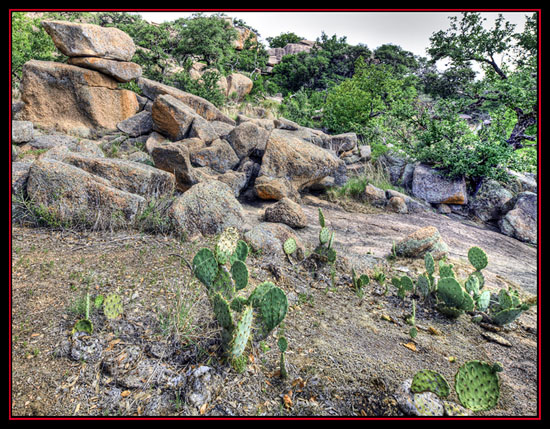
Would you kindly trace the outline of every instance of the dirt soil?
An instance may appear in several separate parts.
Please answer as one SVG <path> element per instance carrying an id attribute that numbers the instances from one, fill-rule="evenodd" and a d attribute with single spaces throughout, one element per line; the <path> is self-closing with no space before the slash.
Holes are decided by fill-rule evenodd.
<path id="1" fill-rule="evenodd" d="M 291 304 L 286 319 L 288 379 L 281 379 L 275 334 L 249 350 L 248 369 L 240 375 L 221 357 L 219 331 L 203 286 L 191 280 L 187 263 L 201 247 L 213 247 L 214 239 L 186 243 L 174 238 L 128 231 L 114 232 L 74 232 L 12 226 L 11 341 L 11 416 L 358 416 L 403 416 L 393 395 L 401 384 L 421 369 L 437 369 L 451 384 L 460 365 L 471 359 L 502 363 L 501 394 L 497 408 L 474 415 L 534 416 L 538 415 L 538 308 L 534 305 L 506 329 L 472 323 L 467 313 L 452 321 L 434 310 L 432 305 L 419 301 L 416 314 L 418 336 L 412 341 L 405 318 L 411 314 L 411 300 L 398 298 L 392 285 L 385 297 L 385 286 L 373 279 L 360 298 L 351 286 L 351 267 L 372 276 L 383 271 L 388 283 L 394 274 L 415 276 L 423 272 L 422 260 L 387 258 L 393 243 L 422 226 L 435 225 L 450 248 L 450 258 L 460 279 L 468 275 L 467 250 L 474 244 L 486 249 L 490 262 L 485 271 L 489 290 L 512 286 L 525 298 L 537 293 L 537 249 L 472 222 L 431 213 L 402 215 L 374 211 L 363 213 L 351 212 L 314 197 L 306 197 L 303 205 L 310 226 L 296 232 L 312 251 L 318 241 L 317 208 L 322 206 L 329 227 L 334 230 L 338 261 L 333 269 L 308 259 L 303 263 L 275 260 L 269 255 L 251 254 L 247 262 L 251 276 L 249 288 L 269 279 L 285 290 Z M 100 310 L 92 309 L 90 318 L 94 325 L 93 335 L 71 336 L 73 326 L 82 316 L 83 297 L 86 291 L 93 297 L 116 292 L 121 295 L 125 312 L 116 320 L 108 321 Z M 245 206 L 251 226 L 260 221 L 262 211 L 268 203 Z M 450 400 L 457 401 L 456 393 L 451 393 Z"/>

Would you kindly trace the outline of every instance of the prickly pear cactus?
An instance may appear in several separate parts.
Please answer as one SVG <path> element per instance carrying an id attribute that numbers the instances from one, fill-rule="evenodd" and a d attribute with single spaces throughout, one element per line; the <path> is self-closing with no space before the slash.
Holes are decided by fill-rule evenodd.
<path id="1" fill-rule="evenodd" d="M 416 283 L 416 289 L 419 293 L 424 299 L 427 298 L 430 293 L 430 283 L 428 279 L 425 275 L 420 275 Z"/>
<path id="2" fill-rule="evenodd" d="M 361 288 L 368 285 L 370 283 L 370 279 L 368 275 L 367 274 L 363 274 L 359 277 L 358 282 L 358 284 L 360 288 Z"/>
<path id="3" fill-rule="evenodd" d="M 456 277 L 454 272 L 453 269 L 453 265 L 443 263 L 443 261 L 439 261 L 439 274 L 440 278 L 445 278 L 449 277 L 454 278 Z"/>
<path id="4" fill-rule="evenodd" d="M 420 393 L 428 391 L 435 393 L 438 397 L 444 398 L 448 396 L 450 392 L 450 388 L 448 383 L 443 376 L 435 371 L 429 370 L 423 370 L 416 373 L 411 384 L 411 391 L 414 393 Z"/>
<path id="5" fill-rule="evenodd" d="M 283 245 L 283 249 L 285 253 L 285 254 L 290 255 L 294 253 L 296 251 L 297 247 L 295 239 L 291 237 L 287 239 Z"/>
<path id="6" fill-rule="evenodd" d="M 456 279 L 449 277 L 444 277 L 439 280 L 437 288 L 437 297 L 444 302 L 446 306 L 455 308 L 460 309 L 464 300 L 464 293 L 462 288 Z"/>
<path id="7" fill-rule="evenodd" d="M 105 316 L 109 319 L 114 319 L 118 317 L 122 313 L 123 309 L 120 295 L 114 294 L 109 294 L 105 299 L 103 304 L 104 308 L 104 312 Z"/>
<path id="8" fill-rule="evenodd" d="M 231 300 L 235 295 L 236 291 L 235 284 L 230 274 L 225 266 L 219 266 L 218 274 L 212 285 L 211 290 L 213 292 L 220 292 L 226 299 Z"/>
<path id="9" fill-rule="evenodd" d="M 529 308 L 528 306 L 521 306 L 523 307 L 507 309 L 499 311 L 491 315 L 491 319 L 492 323 L 497 324 L 495 325 L 501 326 L 509 324 L 516 320 L 520 315 L 521 313 Z"/>
<path id="10" fill-rule="evenodd" d="M 92 322 L 88 319 L 80 319 L 75 325 L 72 331 L 73 334 L 77 332 L 85 332 L 89 334 L 93 334 L 93 326 Z"/>
<path id="11" fill-rule="evenodd" d="M 498 402 L 500 393 L 498 372 L 502 371 L 502 365 L 473 360 L 462 365 L 455 376 L 455 389 L 459 399 L 463 406 L 473 411 L 479 411 L 488 410 L 495 407 Z"/>
<path id="12" fill-rule="evenodd" d="M 433 275 L 435 271 L 435 262 L 433 257 L 431 253 L 427 252 L 424 257 L 424 259 L 426 271 L 429 275 Z"/>
<path id="13" fill-rule="evenodd" d="M 265 294 L 271 289 L 277 287 L 272 282 L 266 281 L 257 286 L 251 294 L 248 299 L 249 304 L 255 308 L 259 309 L 263 298 Z"/>
<path id="14" fill-rule="evenodd" d="M 237 291 L 245 288 L 248 284 L 249 277 L 249 273 L 247 267 L 245 263 L 239 260 L 236 260 L 231 267 L 231 274 L 235 284 L 235 288 Z"/>
<path id="15" fill-rule="evenodd" d="M 406 291 L 413 291 L 414 289 L 414 284 L 411 278 L 405 275 L 401 277 L 401 284 L 402 288 Z"/>
<path id="16" fill-rule="evenodd" d="M 277 326 L 278 326 L 285 316 L 288 308 L 288 303 L 286 295 L 279 287 L 273 287 L 266 292 L 261 299 L 260 310 L 261 317 L 264 325 L 265 330 L 267 333 L 272 331 Z"/>
<path id="17" fill-rule="evenodd" d="M 483 312 L 487 310 L 489 306 L 490 302 L 490 296 L 491 296 L 490 292 L 486 290 L 479 295 L 476 300 L 476 306 L 478 310 Z"/>
<path id="18" fill-rule="evenodd" d="M 222 233 L 216 245 L 216 256 L 219 264 L 225 264 L 236 250 L 239 239 L 239 234 L 236 228 L 232 227 L 227 227 Z"/>
<path id="19" fill-rule="evenodd" d="M 479 284 L 478 287 L 480 291 L 483 287 L 485 283 L 485 280 L 483 275 L 481 271 L 475 271 L 471 273 L 470 277 L 476 277 L 478 281 Z"/>
<path id="20" fill-rule="evenodd" d="M 237 325 L 235 329 L 235 335 L 231 346 L 230 355 L 232 359 L 238 359 L 243 354 L 247 344 L 250 337 L 252 325 L 253 316 L 253 312 L 252 307 L 248 307 L 243 310 L 241 318 Z"/>
<path id="21" fill-rule="evenodd" d="M 212 301 L 212 305 L 215 316 L 220 326 L 226 330 L 233 331 L 234 325 L 233 318 L 231 314 L 228 302 L 217 292 L 213 297 Z"/>
<path id="22" fill-rule="evenodd" d="M 196 277 L 209 289 L 212 285 L 218 274 L 218 262 L 215 257 L 213 252 L 207 248 L 203 248 L 196 254 L 193 260 L 193 271 Z"/>
<path id="23" fill-rule="evenodd" d="M 478 272 L 485 268 L 488 264 L 488 259 L 486 254 L 481 248 L 474 246 L 469 249 L 468 254 L 468 259 L 472 265 Z"/>
<path id="24" fill-rule="evenodd" d="M 471 295 L 467 293 L 463 293 L 463 299 L 462 303 L 460 307 L 463 310 L 469 312 L 469 311 L 473 311 L 475 307 L 475 302 Z"/>
<path id="25" fill-rule="evenodd" d="M 330 237 L 330 231 L 328 228 L 324 227 L 320 229 L 319 236 L 319 240 L 322 245 L 326 244 L 329 241 Z"/>
<path id="26" fill-rule="evenodd" d="M 230 264 L 233 265 L 236 260 L 239 260 L 245 263 L 249 252 L 249 248 L 246 242 L 239 240 L 237 243 L 235 250 L 231 256 L 230 259 Z"/>
<path id="27" fill-rule="evenodd" d="M 323 213 L 321 209 L 321 208 L 318 209 L 319 219 L 319 223 L 322 229 L 323 228 L 325 227 L 325 218 Z"/>
<path id="28" fill-rule="evenodd" d="M 470 275 L 466 281 L 464 285 L 467 292 L 474 295 L 475 296 L 479 294 L 479 281 L 478 277 L 474 275 Z"/>

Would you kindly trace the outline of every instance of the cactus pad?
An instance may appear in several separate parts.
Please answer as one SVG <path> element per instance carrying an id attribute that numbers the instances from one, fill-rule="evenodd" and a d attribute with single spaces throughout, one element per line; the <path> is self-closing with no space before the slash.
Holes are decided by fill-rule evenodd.
<path id="1" fill-rule="evenodd" d="M 495 325 L 501 326 L 509 324 L 516 320 L 524 310 L 524 308 L 515 308 L 505 309 L 495 313 L 491 315 L 492 321 Z"/>
<path id="2" fill-rule="evenodd" d="M 276 287 L 272 282 L 266 281 L 257 286 L 254 290 L 249 297 L 248 302 L 251 305 L 255 308 L 259 308 L 262 300 L 265 293 L 272 289 Z"/>
<path id="3" fill-rule="evenodd" d="M 235 288 L 237 291 L 245 288 L 248 284 L 249 277 L 249 273 L 247 267 L 245 263 L 239 260 L 234 262 L 231 268 L 231 274 L 235 284 Z"/>
<path id="4" fill-rule="evenodd" d="M 322 229 L 323 228 L 325 227 L 325 220 L 324 215 L 321 209 L 321 208 L 318 209 L 319 219 L 319 223 Z"/>
<path id="5" fill-rule="evenodd" d="M 283 249 L 285 253 L 285 254 L 290 255 L 296 251 L 297 247 L 295 239 L 291 237 L 292 238 L 289 238 L 284 242 Z"/>
<path id="6" fill-rule="evenodd" d="M 464 285 L 467 292 L 474 295 L 475 296 L 479 294 L 479 281 L 478 277 L 474 275 L 470 275 L 466 281 Z"/>
<path id="7" fill-rule="evenodd" d="M 401 287 L 406 291 L 410 291 L 414 290 L 414 284 L 411 278 L 405 275 L 401 277 Z"/>
<path id="8" fill-rule="evenodd" d="M 430 292 L 430 284 L 428 278 L 424 275 L 420 275 L 416 283 L 416 289 L 420 294 L 423 298 L 427 298 Z"/>
<path id="9" fill-rule="evenodd" d="M 476 303 L 477 309 L 482 312 L 486 311 L 489 306 L 490 302 L 490 292 L 486 290 L 478 296 Z"/>
<path id="10" fill-rule="evenodd" d="M 429 275 L 433 275 L 435 271 L 435 262 L 433 257 L 431 253 L 427 252 L 424 257 L 424 259 L 426 270 Z"/>
<path id="11" fill-rule="evenodd" d="M 72 331 L 73 334 L 77 332 L 85 332 L 89 334 L 93 334 L 93 325 L 91 321 L 87 319 L 80 319 L 75 325 Z"/>
<path id="12" fill-rule="evenodd" d="M 195 275 L 203 284 L 209 288 L 211 287 L 218 273 L 218 263 L 212 251 L 206 248 L 203 248 L 196 254 L 193 260 L 193 270 Z"/>
<path id="13" fill-rule="evenodd" d="M 358 282 L 358 286 L 361 288 L 368 285 L 370 283 L 370 279 L 368 275 L 367 274 L 363 274 L 359 277 Z"/>
<path id="14" fill-rule="evenodd" d="M 485 268 L 488 264 L 488 259 L 486 254 L 481 248 L 473 246 L 475 247 L 470 248 L 468 252 L 468 259 L 473 266 L 479 271 Z"/>
<path id="15" fill-rule="evenodd" d="M 243 311 L 241 319 L 238 323 L 235 329 L 235 336 L 232 343 L 230 353 L 232 359 L 241 357 L 245 349 L 249 339 L 251 332 L 253 316 L 253 312 L 252 307 L 248 307 Z"/>
<path id="16" fill-rule="evenodd" d="M 286 352 L 288 345 L 288 343 L 285 337 L 279 337 L 277 343 L 279 350 L 282 353 Z"/>
<path id="17" fill-rule="evenodd" d="M 471 295 L 467 293 L 463 293 L 463 300 L 460 308 L 465 311 L 473 311 L 475 307 L 475 302 Z"/>
<path id="18" fill-rule="evenodd" d="M 439 272 L 440 278 L 445 278 L 449 277 L 451 278 L 455 278 L 455 274 L 453 270 L 453 265 L 449 264 L 446 264 L 441 261 L 440 260 L 439 267 Z"/>
<path id="19" fill-rule="evenodd" d="M 249 252 L 249 248 L 246 242 L 239 240 L 236 247 L 234 252 L 233 253 L 230 258 L 230 264 L 233 265 L 236 260 L 241 260 L 239 261 L 245 262 L 247 258 Z"/>
<path id="20" fill-rule="evenodd" d="M 264 326 L 268 332 L 272 331 L 285 317 L 288 307 L 288 301 L 285 293 L 279 287 L 273 287 L 264 294 L 261 300 L 260 309 L 261 316 Z"/>
<path id="21" fill-rule="evenodd" d="M 451 307 L 458 308 L 462 308 L 462 304 L 464 300 L 464 293 L 461 286 L 454 278 L 450 277 L 445 277 L 439 279 L 437 290 L 437 294 L 438 298 L 444 302 L 446 306 Z"/>
<path id="22" fill-rule="evenodd" d="M 330 230 L 327 228 L 326 227 L 322 227 L 319 233 L 319 239 L 320 243 L 324 245 L 325 244 L 329 241 L 330 237 Z"/>
<path id="23" fill-rule="evenodd" d="M 236 250 L 239 239 L 239 234 L 236 228 L 232 227 L 227 227 L 222 233 L 216 245 L 216 256 L 219 264 L 225 264 Z"/>
<path id="24" fill-rule="evenodd" d="M 105 316 L 109 319 L 114 319 L 118 317 L 122 313 L 123 309 L 120 295 L 114 294 L 109 294 L 105 299 L 103 304 L 104 308 L 104 312 Z"/>
<path id="25" fill-rule="evenodd" d="M 420 393 L 428 391 L 435 393 L 439 397 L 443 398 L 448 396 L 450 392 L 450 388 L 449 385 L 443 376 L 436 372 L 431 370 L 423 370 L 416 373 L 411 384 L 411 391 L 414 393 Z"/>
<path id="26" fill-rule="evenodd" d="M 479 286 L 477 287 L 481 290 L 483 287 L 485 283 L 485 280 L 483 275 L 481 271 L 475 271 L 469 276 L 475 276 L 478 280 Z"/>
<path id="27" fill-rule="evenodd" d="M 230 274 L 225 266 L 219 266 L 218 274 L 212 285 L 212 292 L 219 292 L 226 298 L 231 300 L 234 296 L 236 291 L 235 288 L 235 284 L 232 279 Z"/>
<path id="28" fill-rule="evenodd" d="M 225 330 L 230 331 L 234 328 L 233 319 L 227 301 L 217 292 L 212 299 L 212 305 L 215 316 L 221 326 Z"/>
<path id="29" fill-rule="evenodd" d="M 500 394 L 498 372 L 503 369 L 500 365 L 495 365 L 475 360 L 467 362 L 460 367 L 455 377 L 455 389 L 462 405 L 467 408 L 473 411 L 478 411 L 487 410 L 493 408 L 497 405 Z"/>

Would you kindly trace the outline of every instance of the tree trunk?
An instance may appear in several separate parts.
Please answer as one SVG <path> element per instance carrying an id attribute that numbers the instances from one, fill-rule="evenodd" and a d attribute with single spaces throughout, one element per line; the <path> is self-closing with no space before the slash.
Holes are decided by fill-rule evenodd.
<path id="1" fill-rule="evenodd" d="M 508 144 L 510 145 L 516 150 L 524 147 L 523 144 L 523 140 L 535 141 L 537 137 L 524 134 L 530 126 L 537 124 L 537 118 L 536 111 L 533 111 L 526 114 L 520 109 L 516 109 L 518 120 L 516 124 L 513 129 L 511 134 L 507 141 Z"/>

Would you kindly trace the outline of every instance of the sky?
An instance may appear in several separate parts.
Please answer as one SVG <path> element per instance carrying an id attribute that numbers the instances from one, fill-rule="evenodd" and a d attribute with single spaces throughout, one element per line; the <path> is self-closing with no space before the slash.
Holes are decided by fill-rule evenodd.
<path id="1" fill-rule="evenodd" d="M 223 12 L 228 16 L 240 19 L 260 32 L 260 40 L 267 46 L 266 38 L 280 35 L 281 33 L 292 32 L 309 40 L 315 40 L 324 32 L 329 36 L 336 34 L 339 38 L 345 36 L 350 45 L 365 44 L 372 50 L 381 45 L 388 43 L 396 44 L 418 56 L 426 56 L 426 49 L 429 45 L 429 38 L 434 32 L 447 29 L 449 25 L 448 17 L 460 13 L 436 12 Z M 159 23 L 189 16 L 193 13 L 173 12 L 140 12 L 145 20 Z M 503 14 L 507 20 L 516 25 L 516 30 L 521 32 L 526 15 L 530 15 L 530 12 L 505 12 Z M 491 26 L 499 13 L 481 12 L 487 19 L 487 25 Z"/>

